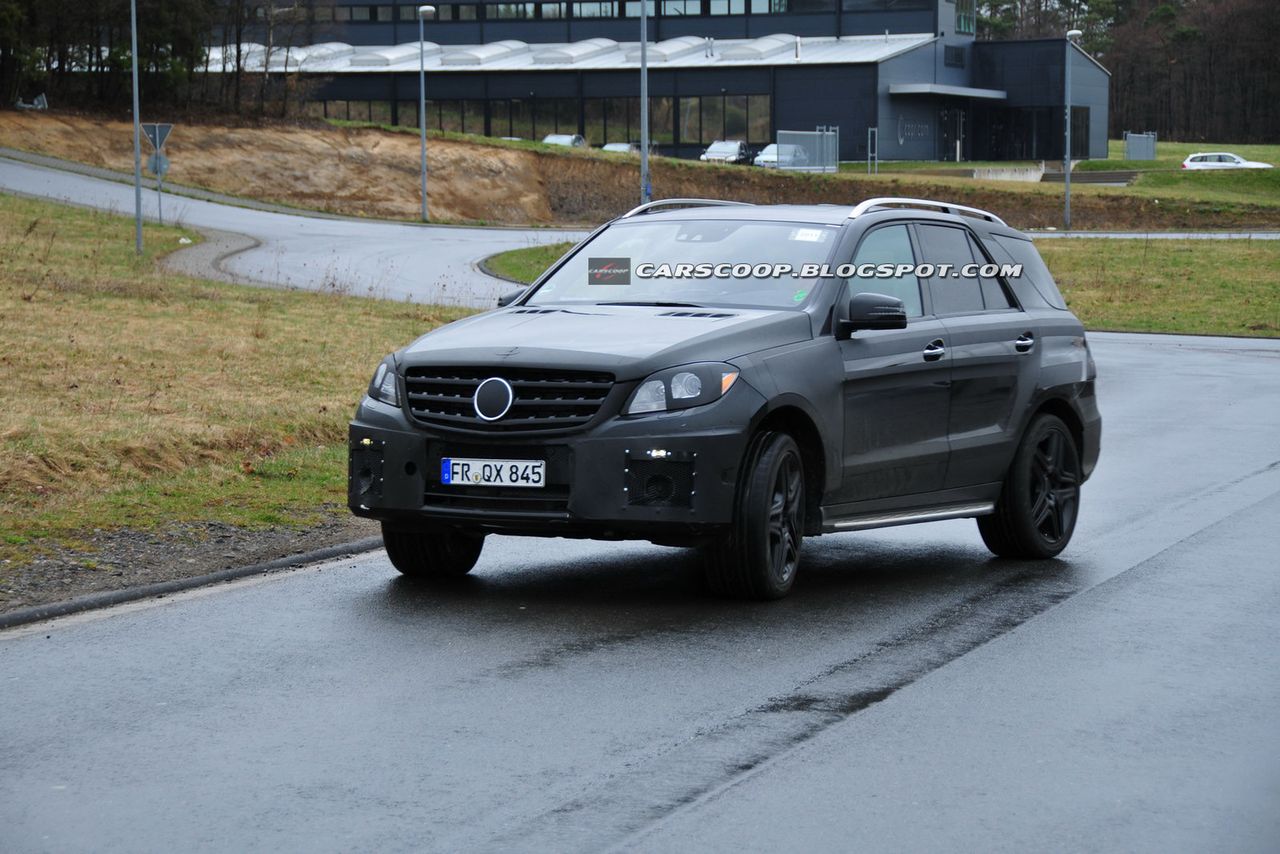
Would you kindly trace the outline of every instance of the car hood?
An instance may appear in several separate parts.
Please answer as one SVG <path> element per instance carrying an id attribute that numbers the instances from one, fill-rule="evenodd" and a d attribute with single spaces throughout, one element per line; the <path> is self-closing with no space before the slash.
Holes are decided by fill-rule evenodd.
<path id="1" fill-rule="evenodd" d="M 722 361 L 753 352 L 806 340 L 813 336 L 808 314 L 794 310 L 584 305 L 557 307 L 511 307 L 463 319 L 424 335 L 402 352 L 403 363 L 459 366 L 492 365 L 609 371 L 619 380 L 639 379 L 663 368 L 700 361 Z"/>

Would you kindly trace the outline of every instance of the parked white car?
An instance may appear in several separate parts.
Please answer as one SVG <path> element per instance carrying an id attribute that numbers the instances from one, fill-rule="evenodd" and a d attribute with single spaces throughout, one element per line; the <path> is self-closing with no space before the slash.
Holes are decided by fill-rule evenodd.
<path id="1" fill-rule="evenodd" d="M 700 160 L 706 162 L 733 163 L 745 163 L 749 161 L 750 157 L 746 142 L 738 140 L 716 140 L 700 156 Z"/>
<path id="2" fill-rule="evenodd" d="M 578 134 L 547 134 L 542 141 L 544 144 L 570 147 L 586 147 L 586 142 L 583 136 Z"/>
<path id="3" fill-rule="evenodd" d="M 756 157 L 753 162 L 755 166 L 771 168 L 803 167 L 809 164 L 807 152 L 802 146 L 787 144 L 768 144 Z"/>
<path id="4" fill-rule="evenodd" d="M 1272 164 L 1247 160 L 1229 152 L 1202 152 L 1192 154 L 1185 159 L 1181 165 L 1183 169 L 1201 170 L 1208 169 L 1268 169 L 1273 168 Z"/>

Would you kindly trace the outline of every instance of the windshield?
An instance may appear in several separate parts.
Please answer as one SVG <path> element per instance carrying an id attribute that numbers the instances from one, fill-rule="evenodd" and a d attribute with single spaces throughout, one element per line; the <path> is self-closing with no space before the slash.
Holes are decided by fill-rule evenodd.
<path id="1" fill-rule="evenodd" d="M 761 155 L 777 154 L 776 153 L 778 149 L 776 144 L 769 144 L 761 151 Z"/>
<path id="2" fill-rule="evenodd" d="M 735 142 L 715 142 L 707 149 L 708 153 L 733 153 L 737 151 L 739 147 L 739 143 Z"/>
<path id="3" fill-rule="evenodd" d="M 826 263 L 839 235 L 838 225 L 736 220 L 617 222 L 583 246 L 532 294 L 527 304 L 578 303 L 618 303 L 699 306 L 795 307 L 805 301 L 817 279 L 799 276 L 802 265 Z M 789 265 L 796 274 L 764 271 L 761 265 Z"/>

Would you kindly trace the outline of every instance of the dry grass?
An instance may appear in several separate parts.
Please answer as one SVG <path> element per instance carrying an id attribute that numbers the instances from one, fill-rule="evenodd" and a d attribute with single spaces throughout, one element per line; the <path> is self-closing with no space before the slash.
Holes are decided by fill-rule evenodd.
<path id="1" fill-rule="evenodd" d="M 182 231 L 151 226 L 146 229 L 147 256 L 133 257 L 131 220 L 0 195 L 0 386 L 5 404 L 0 413 L 0 551 L 44 537 L 61 542 L 79 529 L 127 524 L 145 527 L 179 519 L 261 520 L 256 477 L 301 477 L 291 496 L 300 512 L 342 500 L 345 477 L 341 456 L 346 422 L 380 358 L 430 328 L 459 316 L 461 311 L 324 294 L 247 288 L 182 278 L 157 269 L 155 256 L 177 247 Z M 289 512 L 275 497 L 273 516 Z"/>

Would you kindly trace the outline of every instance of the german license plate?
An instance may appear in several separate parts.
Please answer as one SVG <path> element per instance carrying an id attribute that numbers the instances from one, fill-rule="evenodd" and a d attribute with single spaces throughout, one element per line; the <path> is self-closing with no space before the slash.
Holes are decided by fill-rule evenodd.
<path id="1" fill-rule="evenodd" d="M 462 486 L 515 487 L 543 487 L 545 483 L 545 461 L 461 458 L 441 458 L 441 481 L 443 485 Z"/>

